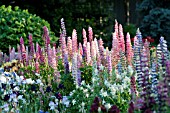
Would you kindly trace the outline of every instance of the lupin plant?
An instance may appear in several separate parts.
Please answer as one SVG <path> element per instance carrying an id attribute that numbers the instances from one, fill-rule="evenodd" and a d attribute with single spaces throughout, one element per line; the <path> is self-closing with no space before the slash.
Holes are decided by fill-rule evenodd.
<path id="1" fill-rule="evenodd" d="M 25 46 L 21 37 L 20 41 L 20 45 L 18 45 L 18 54 L 15 58 L 15 49 L 11 47 L 9 50 L 10 56 L 8 60 L 7 55 L 0 53 L 0 58 L 8 61 L 16 58 L 20 62 L 22 62 L 25 69 L 24 71 L 20 70 L 18 71 L 26 82 L 32 81 L 27 87 L 35 93 L 30 92 L 23 95 L 28 97 L 28 94 L 34 95 L 36 99 L 39 99 L 35 106 L 41 105 L 35 109 L 41 109 L 45 111 L 60 112 L 93 112 L 91 111 L 100 112 L 127 112 L 131 113 L 140 112 L 165 112 L 167 108 L 168 97 L 170 93 L 168 89 L 170 68 L 169 64 L 168 53 L 166 42 L 162 36 L 160 40 L 160 43 L 153 53 L 158 53 L 155 55 L 150 55 L 150 44 L 146 41 L 142 43 L 142 35 L 138 28 L 134 41 L 133 49 L 132 47 L 129 33 L 127 33 L 126 39 L 126 43 L 125 45 L 123 30 L 122 26 L 115 19 L 115 30 L 113 34 L 112 45 L 111 51 L 103 46 L 103 40 L 101 39 L 93 38 L 93 32 L 91 27 L 88 28 L 88 36 L 84 28 L 82 32 L 83 38 L 83 43 L 77 43 L 77 33 L 75 29 L 73 30 L 71 38 L 66 36 L 66 29 L 64 23 L 64 19 L 61 19 L 61 30 L 59 46 L 58 47 L 50 45 L 50 39 L 47 27 L 43 28 L 44 32 L 43 37 L 44 43 L 44 47 L 40 46 L 37 42 L 34 46 L 31 33 L 29 36 L 29 47 Z M 3 65 L 5 71 L 7 67 L 12 68 L 8 63 Z M 95 102 L 95 97 L 101 99 L 99 103 Z M 34 80 L 26 80 L 30 77 Z M 8 98 L 8 95 L 4 98 L 3 99 Z M 67 96 L 62 96 L 60 93 Z M 37 101 L 31 100 L 35 103 Z M 0 78 L 0 84 L 2 81 Z M 23 93 L 23 89 L 20 93 Z M 97 103 L 97 106 L 93 105 Z M 3 106 L 4 109 L 7 106 Z M 42 106 L 45 106 L 44 110 Z M 2 75 L 5 76 L 6 73 Z M 41 83 L 41 85 L 37 84 Z"/>
<path id="2" fill-rule="evenodd" d="M 127 32 L 126 39 L 126 50 L 127 64 L 131 66 L 132 66 L 132 62 L 133 58 L 132 60 L 133 56 L 133 52 L 130 38 L 130 34 L 128 33 Z"/>

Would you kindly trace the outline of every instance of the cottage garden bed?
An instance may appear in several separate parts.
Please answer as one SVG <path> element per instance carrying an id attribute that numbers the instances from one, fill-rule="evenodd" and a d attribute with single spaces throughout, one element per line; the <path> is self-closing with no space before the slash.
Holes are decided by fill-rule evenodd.
<path id="1" fill-rule="evenodd" d="M 59 46 L 50 45 L 50 39 L 47 27 L 44 27 L 44 35 L 43 33 L 44 47 L 40 46 L 38 43 L 34 44 L 32 40 L 32 35 L 29 35 L 29 45 L 25 47 L 23 37 L 20 38 L 20 45 L 17 46 L 17 55 L 14 48 L 9 48 L 10 53 L 9 56 L 1 52 L 0 57 L 1 68 L 0 69 L 0 112 L 7 113 L 5 112 L 28 113 L 55 113 L 59 112 L 64 113 L 74 113 L 78 112 L 83 113 L 131 113 L 169 113 L 170 100 L 169 96 L 170 92 L 170 63 L 169 52 L 167 48 L 166 42 L 162 36 L 160 39 L 160 43 L 155 47 L 150 47 L 150 43 L 146 40 L 142 42 L 142 35 L 138 29 L 133 43 L 130 39 L 130 35 L 127 33 L 125 42 L 122 26 L 115 22 L 115 32 L 113 33 L 112 46 L 111 50 L 104 47 L 102 39 L 97 40 L 97 39 L 93 37 L 93 32 L 91 27 L 88 28 L 88 37 L 84 28 L 83 30 L 83 43 L 78 43 L 77 40 L 76 30 L 74 29 L 71 37 L 67 37 L 63 19 L 61 23 L 62 29 Z"/>

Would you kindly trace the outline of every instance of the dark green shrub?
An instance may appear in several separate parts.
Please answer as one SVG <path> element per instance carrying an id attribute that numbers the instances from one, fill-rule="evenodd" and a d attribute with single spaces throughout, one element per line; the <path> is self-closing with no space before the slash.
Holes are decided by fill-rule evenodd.
<path id="1" fill-rule="evenodd" d="M 133 24 L 128 24 L 130 25 L 125 25 L 124 27 L 124 31 L 125 33 L 129 32 L 129 34 L 130 34 L 132 38 L 136 35 L 136 31 L 137 29 L 135 25 Z"/>
<path id="2" fill-rule="evenodd" d="M 157 40 L 158 43 L 158 41 L 160 37 L 160 36 L 164 36 L 165 38 L 168 42 L 169 45 L 170 43 L 170 39 L 169 41 L 170 34 L 169 36 L 170 31 L 170 27 L 169 29 L 170 23 L 170 10 L 168 9 L 160 8 L 156 8 L 158 9 L 152 9 L 149 14 L 150 15 L 145 16 L 140 27 L 142 32 L 143 32 L 143 36 L 150 36 Z"/>
<path id="3" fill-rule="evenodd" d="M 43 26 L 47 26 L 47 27 L 49 30 L 50 31 L 50 25 L 48 22 L 35 15 L 31 14 L 26 10 L 22 10 L 18 8 L 20 7 L 15 7 L 13 10 L 11 6 L 5 7 L 5 5 L 2 5 L 0 8 L 0 45 L 0 50 L 2 50 L 4 52 L 8 52 L 8 48 L 10 44 L 12 47 L 16 47 L 17 43 L 19 43 L 20 36 L 21 38 L 22 36 L 25 40 L 25 44 L 28 44 L 28 35 L 31 34 L 33 35 L 33 41 L 35 42 L 39 42 L 42 46 L 42 44 Z M 51 39 L 56 42 L 57 38 L 53 32 L 50 32 L 50 34 Z"/>
<path id="4" fill-rule="evenodd" d="M 140 17 L 141 15 L 141 19 L 140 26 L 139 26 L 143 36 L 144 37 L 150 36 L 155 39 L 155 42 L 158 43 L 159 41 L 160 36 L 164 36 L 168 43 L 169 48 L 170 46 L 170 33 L 169 35 L 170 30 L 169 25 L 170 27 L 170 1 L 168 0 L 143 0 L 137 4 L 137 9 L 139 12 Z"/>

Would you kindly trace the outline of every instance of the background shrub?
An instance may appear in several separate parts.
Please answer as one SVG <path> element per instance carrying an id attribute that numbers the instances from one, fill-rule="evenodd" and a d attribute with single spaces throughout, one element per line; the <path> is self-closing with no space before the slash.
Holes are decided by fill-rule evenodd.
<path id="1" fill-rule="evenodd" d="M 170 1 L 168 0 L 144 0 L 139 4 L 138 5 L 137 9 L 142 17 L 142 22 L 141 20 L 140 26 L 139 26 L 143 36 L 145 37 L 150 36 L 155 39 L 156 43 L 158 43 L 160 36 L 164 36 L 168 43 L 168 48 L 170 44 L 170 33 L 169 35 L 170 29 Z"/>
<path id="2" fill-rule="evenodd" d="M 40 43 L 42 45 L 43 26 L 47 26 L 49 30 L 50 31 L 50 24 L 46 21 L 35 15 L 31 14 L 26 10 L 22 10 L 18 7 L 16 6 L 13 10 L 11 6 L 5 7 L 5 5 L 2 5 L 0 8 L 0 45 L 0 50 L 7 53 L 9 45 L 13 46 L 11 47 L 17 47 L 15 46 L 19 43 L 19 39 L 21 36 L 25 39 L 27 39 L 29 34 L 32 34 L 33 36 L 33 41 L 36 42 L 36 41 Z M 51 38 L 53 42 L 57 40 L 57 38 L 54 33 L 55 32 L 50 32 L 50 35 Z M 25 44 L 28 44 L 28 40 L 25 40 Z"/>

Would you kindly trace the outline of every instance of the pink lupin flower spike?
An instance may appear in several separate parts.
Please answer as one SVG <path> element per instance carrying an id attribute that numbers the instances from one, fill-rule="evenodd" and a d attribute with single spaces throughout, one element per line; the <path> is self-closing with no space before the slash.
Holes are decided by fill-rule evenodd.
<path id="1" fill-rule="evenodd" d="M 87 44 L 87 40 L 86 33 L 85 29 L 83 27 L 83 33 L 82 31 L 83 37 L 83 45 L 86 45 Z"/>
<path id="2" fill-rule="evenodd" d="M 119 39 L 119 35 L 118 32 L 119 34 L 118 29 L 118 23 L 116 19 L 115 22 L 115 27 L 114 25 L 115 30 L 115 34 L 117 39 Z"/>
<path id="3" fill-rule="evenodd" d="M 120 40 L 119 41 L 121 50 L 125 53 L 125 43 L 124 38 L 122 25 L 120 23 L 119 28 L 119 38 Z"/>
<path id="4" fill-rule="evenodd" d="M 33 43 L 32 36 L 33 35 L 29 34 L 29 40 L 30 52 L 31 57 L 33 58 L 34 52 L 34 47 Z"/>
<path id="5" fill-rule="evenodd" d="M 90 64 L 91 60 L 91 55 L 90 48 L 90 44 L 91 43 L 87 42 L 87 54 L 86 52 L 87 56 L 86 54 L 87 62 L 87 64 Z"/>
<path id="6" fill-rule="evenodd" d="M 39 61 L 38 61 L 40 57 L 38 50 L 36 53 L 36 60 L 35 65 L 36 73 L 40 74 L 38 73 L 40 73 L 39 65 Z"/>
<path id="7" fill-rule="evenodd" d="M 19 44 L 17 44 L 17 48 L 18 52 L 17 59 L 21 61 L 22 60 L 21 55 L 21 49 Z"/>
<path id="8" fill-rule="evenodd" d="M 130 38 L 130 34 L 128 33 L 127 32 L 126 39 L 126 55 L 128 64 L 132 66 L 132 62 L 133 54 L 131 42 Z"/>
<path id="9" fill-rule="evenodd" d="M 11 62 L 14 58 L 15 60 L 15 48 L 13 47 L 10 53 L 10 60 Z"/>
<path id="10" fill-rule="evenodd" d="M 67 49 L 69 57 L 70 60 L 72 57 L 72 42 L 71 37 L 68 37 L 67 40 Z"/>
<path id="11" fill-rule="evenodd" d="M 91 27 L 88 28 L 89 35 L 89 39 L 90 45 L 93 40 L 93 32 Z"/>
<path id="12" fill-rule="evenodd" d="M 74 29 L 72 33 L 72 56 L 76 51 L 77 53 L 77 33 L 75 29 Z"/>
<path id="13" fill-rule="evenodd" d="M 119 49 L 121 48 L 118 48 L 118 44 L 119 46 L 118 42 L 119 44 L 117 37 L 116 38 L 116 33 L 113 33 L 112 46 L 112 51 L 111 49 L 112 53 L 112 64 L 114 68 L 117 64 L 119 59 L 120 54 L 119 56 Z"/>
<path id="14" fill-rule="evenodd" d="M 79 52 L 82 57 L 83 54 L 83 50 L 82 45 L 83 44 L 79 43 Z"/>

